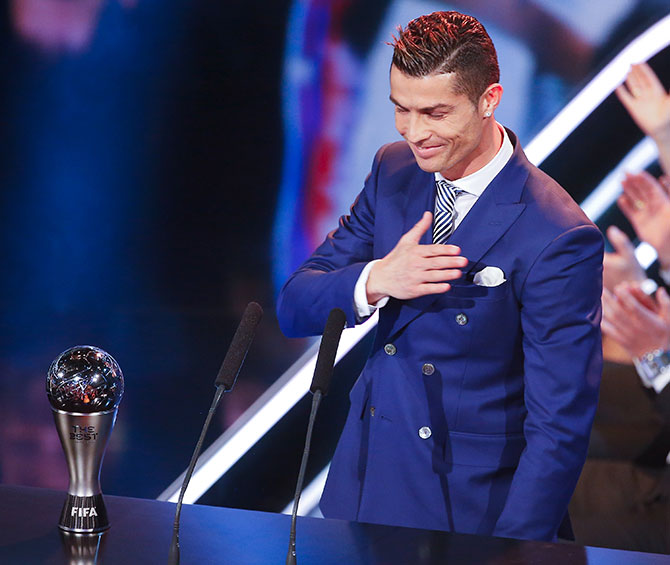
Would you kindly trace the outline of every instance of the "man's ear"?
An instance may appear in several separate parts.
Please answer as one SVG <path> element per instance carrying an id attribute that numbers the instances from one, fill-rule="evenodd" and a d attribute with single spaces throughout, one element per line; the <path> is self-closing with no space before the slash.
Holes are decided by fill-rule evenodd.
<path id="1" fill-rule="evenodd" d="M 499 104 L 502 96 L 503 88 L 499 83 L 490 84 L 480 98 L 479 110 L 481 115 L 487 118 L 492 116 Z"/>

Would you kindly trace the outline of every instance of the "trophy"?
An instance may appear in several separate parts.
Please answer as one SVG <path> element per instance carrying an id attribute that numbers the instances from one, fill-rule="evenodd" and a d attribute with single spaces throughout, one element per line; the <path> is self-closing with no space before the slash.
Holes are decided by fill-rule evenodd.
<path id="1" fill-rule="evenodd" d="M 101 349 L 91 346 L 76 346 L 63 352 L 54 360 L 49 369 L 46 382 L 47 395 L 53 410 L 56 427 L 65 453 L 70 479 L 68 494 L 60 517 L 59 526 L 64 531 L 78 533 L 98 533 L 110 527 L 100 485 L 100 474 L 103 457 L 116 418 L 118 406 L 124 391 L 124 381 L 121 369 L 113 357 Z"/>

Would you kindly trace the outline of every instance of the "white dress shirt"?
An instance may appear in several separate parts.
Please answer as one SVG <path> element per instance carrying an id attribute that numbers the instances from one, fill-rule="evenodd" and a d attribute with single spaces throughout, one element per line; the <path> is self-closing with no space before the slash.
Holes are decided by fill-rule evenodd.
<path id="1" fill-rule="evenodd" d="M 492 160 L 479 170 L 459 179 L 447 179 L 461 191 L 455 201 L 454 220 L 454 229 L 456 229 L 490 183 L 504 167 L 512 156 L 514 149 L 505 129 L 497 124 L 503 135 L 501 147 Z M 366 284 L 372 267 L 377 260 L 368 263 L 360 274 L 354 289 L 354 304 L 359 318 L 364 319 L 370 316 L 378 308 L 385 306 L 390 297 L 384 297 L 375 304 L 370 305 L 367 300 Z M 435 180 L 445 180 L 441 173 L 435 172 Z"/>

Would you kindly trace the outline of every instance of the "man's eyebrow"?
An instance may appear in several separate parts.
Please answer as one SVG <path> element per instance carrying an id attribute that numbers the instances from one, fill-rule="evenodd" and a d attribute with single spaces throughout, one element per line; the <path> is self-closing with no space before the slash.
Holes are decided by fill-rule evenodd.
<path id="1" fill-rule="evenodd" d="M 432 106 L 418 109 L 420 113 L 429 113 L 433 112 L 437 110 L 443 110 L 449 112 L 454 111 L 454 106 L 450 104 L 439 104 Z M 398 102 L 390 94 L 389 99 L 394 105 L 404 109 L 404 106 Z"/>
<path id="2" fill-rule="evenodd" d="M 395 105 L 402 108 L 404 107 L 398 102 L 394 99 L 392 95 L 389 95 L 389 100 Z"/>

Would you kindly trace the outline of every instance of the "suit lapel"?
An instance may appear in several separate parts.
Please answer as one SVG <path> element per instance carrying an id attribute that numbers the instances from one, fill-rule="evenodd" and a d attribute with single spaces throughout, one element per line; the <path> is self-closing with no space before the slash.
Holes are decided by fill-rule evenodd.
<path id="1" fill-rule="evenodd" d="M 380 224 L 375 235 L 375 244 L 374 257 L 381 258 L 388 254 L 396 245 L 401 237 L 420 220 L 424 211 L 432 209 L 434 197 L 434 176 L 417 168 L 415 158 L 410 154 L 410 162 L 398 171 L 394 171 L 381 182 L 387 183 L 378 203 L 378 208 L 380 215 L 376 222 Z M 428 233 L 422 238 L 421 243 L 430 243 L 432 236 Z M 408 175 L 407 170 L 411 171 Z"/>
<path id="2" fill-rule="evenodd" d="M 422 174 L 416 178 L 416 182 L 411 183 L 410 189 L 406 193 L 404 223 L 402 235 L 411 229 L 421 218 L 425 211 L 433 211 L 435 198 L 435 182 L 433 173 L 426 173 L 422 171 Z M 420 243 L 423 244 L 428 244 L 432 243 L 432 232 L 429 228 L 422 237 Z M 397 238 L 393 245 L 394 247 L 397 242 Z"/>
<path id="3" fill-rule="evenodd" d="M 525 183 L 529 174 L 528 163 L 517 140 L 508 130 L 511 139 L 515 145 L 514 153 L 506 165 L 488 186 L 455 231 L 448 242 L 460 247 L 463 255 L 470 261 L 464 272 L 469 273 L 477 264 L 482 257 L 506 232 L 524 210 L 526 205 L 520 201 Z"/>
<path id="4" fill-rule="evenodd" d="M 523 188 L 529 173 L 527 160 L 514 136 L 508 131 L 516 149 L 510 160 L 484 191 L 450 238 L 449 243 L 460 246 L 462 253 L 469 261 L 464 273 L 469 273 L 477 264 L 486 252 L 503 236 L 524 210 L 526 205 L 520 201 Z M 441 295 L 428 295 L 405 301 L 391 300 L 385 309 L 390 310 L 384 315 L 391 326 L 387 334 L 390 338 L 418 316 L 431 308 Z M 421 186 L 425 194 L 415 198 L 409 190 L 404 233 L 417 222 L 424 210 L 433 210 L 435 194 L 434 185 L 434 177 L 430 174 L 430 183 L 424 182 Z M 432 235 L 429 229 L 422 239 L 421 244 L 431 243 Z"/>
<path id="5" fill-rule="evenodd" d="M 504 194 L 504 179 L 499 181 L 497 176 L 480 197 L 450 238 L 449 243 L 460 247 L 462 255 L 468 259 L 469 263 L 464 272 L 469 273 L 477 264 L 483 256 L 504 234 L 516 220 L 523 211 L 526 205 L 520 202 L 496 201 L 499 189 Z"/>

